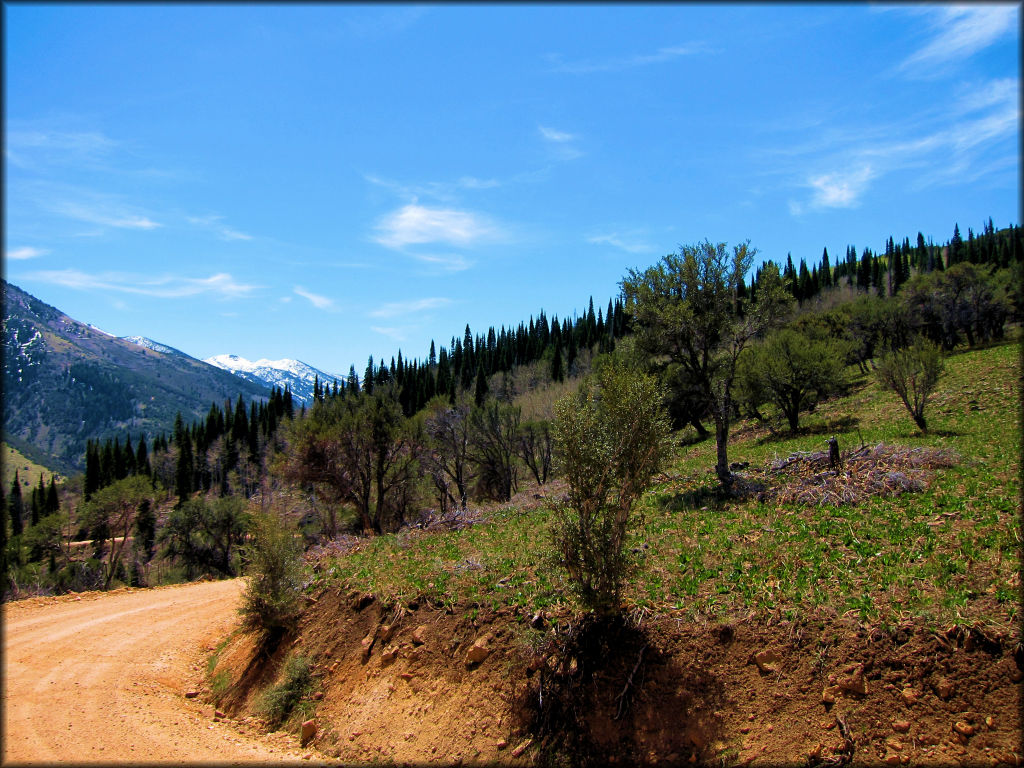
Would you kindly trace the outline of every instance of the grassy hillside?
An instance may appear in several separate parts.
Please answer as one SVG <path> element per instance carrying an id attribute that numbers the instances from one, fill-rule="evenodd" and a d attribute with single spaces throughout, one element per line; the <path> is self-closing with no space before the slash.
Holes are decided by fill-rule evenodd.
<path id="1" fill-rule="evenodd" d="M 816 608 L 889 623 L 914 614 L 939 624 L 977 622 L 1012 627 L 1018 617 L 1020 526 L 1016 513 L 1020 492 L 1020 350 L 1015 342 L 952 355 L 927 412 L 931 433 L 921 436 L 894 393 L 882 391 L 872 377 L 859 377 L 847 395 L 820 405 L 795 436 L 746 421 L 737 425 L 730 448 L 730 460 L 750 463 L 741 473 L 754 491 L 743 501 L 720 499 L 715 492 L 714 441 L 689 443 L 684 432 L 677 456 L 642 502 L 642 521 L 632 541 L 643 568 L 626 593 L 633 610 L 680 611 L 694 619 L 762 615 L 794 617 Z M 510 504 L 480 510 L 484 522 L 455 531 L 433 532 L 410 530 L 360 543 L 349 553 L 320 561 L 318 582 L 367 591 L 387 600 L 408 600 L 421 595 L 435 602 L 497 608 L 506 604 L 530 609 L 565 606 L 560 570 L 548 559 L 549 513 L 544 496 L 559 493 L 557 485 L 526 491 Z M 849 454 L 880 445 L 895 447 L 898 456 L 920 457 L 927 448 L 953 465 L 931 469 L 898 465 L 884 458 L 874 472 L 890 485 L 923 484 L 924 490 L 834 506 L 788 502 L 794 490 L 814 488 L 821 470 L 799 460 L 782 472 L 771 466 L 797 452 L 820 452 L 834 433 L 847 460 L 844 488 L 861 488 L 868 481 Z"/>
<path id="2" fill-rule="evenodd" d="M 10 445 L 4 443 L 2 457 L 3 474 L 2 479 L 4 492 L 7 493 L 16 472 L 23 487 L 23 494 L 25 489 L 30 490 L 38 484 L 40 474 L 44 479 L 44 483 L 48 484 L 52 473 L 49 468 L 32 460 Z M 58 474 L 56 478 L 58 483 L 62 482 L 63 477 Z"/>

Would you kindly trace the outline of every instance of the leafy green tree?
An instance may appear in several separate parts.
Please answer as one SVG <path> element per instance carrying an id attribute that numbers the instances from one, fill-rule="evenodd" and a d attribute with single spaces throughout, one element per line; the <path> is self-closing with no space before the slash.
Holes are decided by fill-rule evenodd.
<path id="1" fill-rule="evenodd" d="M 642 272 L 631 270 L 621 285 L 635 319 L 634 325 L 641 348 L 652 355 L 665 357 L 684 371 L 688 382 L 715 421 L 716 451 L 716 473 L 723 486 L 730 487 L 732 482 L 727 450 L 730 423 L 735 405 L 732 390 L 740 356 L 756 336 L 775 326 L 792 307 L 792 298 L 787 295 L 776 266 L 768 262 L 762 270 L 754 304 L 746 307 L 737 294 L 738 284 L 751 267 L 756 250 L 745 243 L 727 253 L 725 243 L 714 244 L 706 241 L 694 246 L 683 246 L 678 253 L 665 256 L 660 263 Z"/>
<path id="2" fill-rule="evenodd" d="M 539 420 L 521 423 L 517 436 L 517 454 L 532 473 L 538 485 L 544 485 L 549 478 L 552 468 L 553 456 L 554 435 L 550 421 L 545 420 Z"/>
<path id="3" fill-rule="evenodd" d="M 941 351 L 938 346 L 920 337 L 911 347 L 894 351 L 882 357 L 876 372 L 879 381 L 882 386 L 897 393 L 916 424 L 923 432 L 927 432 L 927 424 L 923 413 L 928 400 L 933 393 L 943 370 L 944 365 Z"/>
<path id="4" fill-rule="evenodd" d="M 1007 289 L 1006 273 L 993 275 L 988 268 L 960 261 L 941 273 L 937 271 L 912 278 L 901 293 L 902 306 L 908 311 L 911 324 L 923 335 L 948 351 L 965 339 L 970 347 L 981 341 L 1003 338 L 1006 321 L 1011 311 L 1012 304 Z"/>
<path id="5" fill-rule="evenodd" d="M 153 557 L 156 538 L 157 518 L 154 508 L 148 499 L 144 499 L 137 511 L 134 530 L 135 538 L 135 547 L 144 562 L 149 562 Z"/>
<path id="6" fill-rule="evenodd" d="M 663 394 L 655 378 L 612 362 L 602 366 L 593 379 L 585 380 L 578 392 L 565 397 L 556 404 L 555 430 L 558 460 L 568 483 L 568 501 L 557 504 L 553 541 L 560 563 L 566 570 L 575 593 L 586 608 L 605 615 L 618 610 L 623 583 L 635 566 L 626 547 L 634 504 L 647 487 L 668 453 L 669 424 L 662 404 Z"/>
<path id="7" fill-rule="evenodd" d="M 482 406 L 473 408 L 470 414 L 470 456 L 477 469 L 478 487 L 481 493 L 498 501 L 508 501 L 517 490 L 518 476 L 518 466 L 516 460 L 516 441 L 522 410 L 517 406 L 491 399 Z"/>
<path id="8" fill-rule="evenodd" d="M 295 420 L 287 439 L 283 468 L 287 480 L 303 487 L 317 486 L 329 502 L 327 516 L 322 527 L 329 537 L 337 534 L 335 504 L 348 503 L 355 507 L 366 533 L 379 533 L 398 529 L 407 511 L 408 487 L 417 478 L 417 462 L 420 446 L 415 428 L 404 416 L 396 398 L 395 384 L 374 388 L 373 393 L 343 398 L 329 398 L 313 405 L 306 418 Z"/>
<path id="9" fill-rule="evenodd" d="M 97 491 L 86 505 L 85 514 L 91 528 L 95 531 L 102 531 L 109 539 L 106 560 L 103 566 L 103 589 L 109 589 L 119 569 L 126 542 L 131 531 L 137 513 L 144 502 L 155 503 L 153 485 L 147 477 L 135 475 L 118 481 Z"/>
<path id="10" fill-rule="evenodd" d="M 56 570 L 55 560 L 58 555 L 64 554 L 63 546 L 65 538 L 64 530 L 67 524 L 67 516 L 60 513 L 55 513 L 43 517 L 25 532 L 23 542 L 29 552 L 29 561 L 38 562 L 46 559 L 50 560 L 51 572 Z"/>
<path id="11" fill-rule="evenodd" d="M 226 576 L 236 576 L 235 554 L 242 543 L 249 524 L 249 518 L 244 500 L 235 495 L 216 499 L 210 502 L 202 498 L 190 499 L 172 510 L 159 536 L 165 556 L 183 564 L 190 579 L 200 572 L 215 573 Z"/>
<path id="12" fill-rule="evenodd" d="M 469 483 L 471 479 L 470 446 L 470 407 L 465 395 L 458 398 L 455 404 L 449 404 L 444 396 L 440 395 L 428 405 L 424 423 L 428 443 L 422 459 L 423 465 L 436 487 L 443 512 L 451 504 L 465 510 L 467 506 Z"/>
<path id="13" fill-rule="evenodd" d="M 840 390 L 845 382 L 845 350 L 837 340 L 826 338 L 813 338 L 790 329 L 784 329 L 769 336 L 764 343 L 752 349 L 741 362 L 738 377 L 750 391 L 760 389 L 763 397 L 776 405 L 787 420 L 791 431 L 795 432 L 799 425 L 799 414 L 814 407 L 820 399 Z"/>

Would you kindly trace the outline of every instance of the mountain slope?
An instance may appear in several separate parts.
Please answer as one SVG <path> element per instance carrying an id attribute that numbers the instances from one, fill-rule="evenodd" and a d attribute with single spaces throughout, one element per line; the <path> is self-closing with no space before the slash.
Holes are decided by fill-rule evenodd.
<path id="1" fill-rule="evenodd" d="M 211 403 L 237 399 L 240 393 L 246 401 L 270 395 L 267 387 L 244 381 L 229 373 L 163 345 L 146 346 L 111 335 L 73 319 L 4 280 L 3 285 L 4 312 L 3 331 L 4 369 L 4 440 L 41 463 L 68 473 L 83 469 L 86 440 L 143 433 L 147 438 L 171 430 L 177 412 L 188 422 L 206 415 Z"/>
<path id="2" fill-rule="evenodd" d="M 204 359 L 204 362 L 230 372 L 249 382 L 283 389 L 288 385 L 294 398 L 308 404 L 312 402 L 314 385 L 317 378 L 322 386 L 332 385 L 335 380 L 340 384 L 344 381 L 343 377 L 322 371 L 300 361 L 291 359 L 272 360 L 264 359 L 253 361 L 233 354 L 224 354 Z"/>

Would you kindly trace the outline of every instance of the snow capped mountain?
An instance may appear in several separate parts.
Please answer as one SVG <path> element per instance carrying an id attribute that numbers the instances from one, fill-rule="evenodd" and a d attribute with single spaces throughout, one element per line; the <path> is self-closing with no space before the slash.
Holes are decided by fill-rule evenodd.
<path id="1" fill-rule="evenodd" d="M 184 355 L 181 351 L 142 336 L 126 336 L 121 339 L 143 347 L 166 354 L 173 354 Z"/>
<path id="2" fill-rule="evenodd" d="M 204 362 L 230 372 L 248 381 L 283 388 L 287 385 L 296 399 L 308 403 L 312 402 L 314 382 L 318 377 L 321 385 L 330 385 L 336 380 L 340 384 L 345 380 L 342 376 L 324 372 L 298 360 L 290 359 L 273 360 L 261 359 L 254 362 L 234 354 L 222 354 L 205 359 Z"/>

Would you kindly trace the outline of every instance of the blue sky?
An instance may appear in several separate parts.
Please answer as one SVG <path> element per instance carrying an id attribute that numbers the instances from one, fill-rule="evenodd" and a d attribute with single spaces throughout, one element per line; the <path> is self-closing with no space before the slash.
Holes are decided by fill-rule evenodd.
<path id="1" fill-rule="evenodd" d="M 764 258 L 818 261 L 825 246 L 834 259 L 850 244 L 882 250 L 887 236 L 949 238 L 953 229 L 1020 223 L 1020 11 L 1018 5 L 663 4 L 216 5 L 4 4 L 5 277 L 74 317 L 118 335 L 141 334 L 199 357 L 232 352 L 252 359 L 292 357 L 339 374 L 398 353 L 419 358 L 464 330 L 514 325 L 543 308 L 550 317 L 606 305 L 629 267 L 646 267 L 684 243 L 750 240 Z"/>

